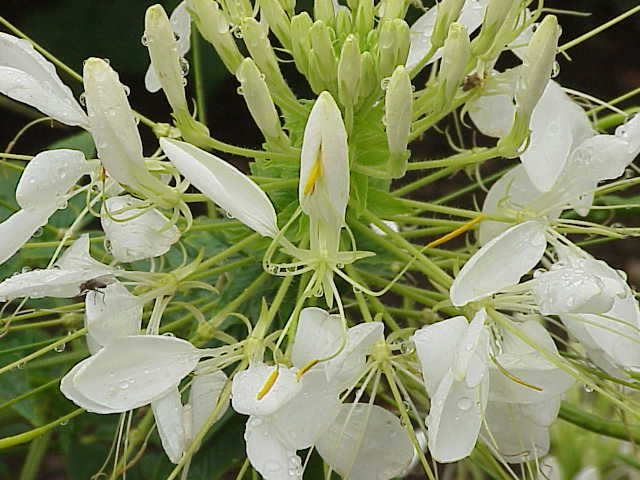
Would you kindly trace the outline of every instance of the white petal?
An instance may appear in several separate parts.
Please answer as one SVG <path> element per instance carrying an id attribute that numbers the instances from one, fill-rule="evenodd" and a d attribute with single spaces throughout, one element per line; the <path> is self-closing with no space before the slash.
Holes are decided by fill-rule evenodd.
<path id="1" fill-rule="evenodd" d="M 297 395 L 271 416 L 271 422 L 278 431 L 280 438 L 289 446 L 297 450 L 307 448 L 315 444 L 320 435 L 327 430 L 338 414 L 341 403 L 338 397 L 338 392 L 328 384 L 324 372 L 319 369 L 312 369 L 304 374 L 301 379 L 302 389 Z"/>
<path id="2" fill-rule="evenodd" d="M 294 366 L 301 368 L 315 360 L 322 359 L 330 356 L 337 351 L 340 346 L 343 333 L 342 322 L 339 315 L 331 315 L 324 310 L 316 307 L 309 307 L 303 309 L 300 314 L 292 351 L 291 358 Z"/>
<path id="3" fill-rule="evenodd" d="M 256 415 L 260 416 L 269 415 L 275 412 L 301 391 L 302 384 L 297 380 L 295 370 L 281 366 L 271 366 L 257 362 L 250 365 L 248 369 L 234 374 L 232 386 L 232 405 L 236 412 L 247 415 Z M 278 368 L 277 378 L 265 394 L 264 390 L 268 380 L 273 378 L 272 373 Z"/>
<path id="4" fill-rule="evenodd" d="M 624 124 L 616 128 L 615 135 L 623 139 L 629 143 L 630 151 L 633 152 L 633 156 L 636 156 L 640 151 L 640 116 L 634 115 L 627 118 Z"/>
<path id="5" fill-rule="evenodd" d="M 79 406 L 90 412 L 101 414 L 121 413 L 121 410 L 108 407 L 94 401 L 86 397 L 75 387 L 74 380 L 77 373 L 83 369 L 95 359 L 92 356 L 78 363 L 65 375 L 61 381 L 60 388 L 61 392 L 70 400 Z"/>
<path id="6" fill-rule="evenodd" d="M 180 57 L 184 57 L 190 48 L 191 22 L 191 18 L 186 7 L 186 1 L 183 1 L 178 4 L 169 17 L 174 33 L 178 36 L 177 45 L 177 52 Z M 145 87 L 150 92 L 156 92 L 160 90 L 161 86 L 154 69 L 150 66 L 147 71 L 145 77 Z"/>
<path id="7" fill-rule="evenodd" d="M 455 306 L 462 306 L 471 301 L 485 297 L 518 283 L 521 277 L 534 267 L 541 259 L 546 248 L 545 228 L 544 224 L 534 221 L 527 221 L 511 228 L 489 242 L 471 257 L 461 270 L 451 286 L 450 293 L 451 300 Z"/>
<path id="8" fill-rule="evenodd" d="M 53 203 L 59 205 L 64 201 L 63 197 L 69 190 L 84 175 L 89 173 L 93 170 L 91 165 L 86 160 L 82 152 L 74 150 L 61 149 L 42 152 L 35 156 L 27 165 L 16 188 L 16 201 L 23 208 L 35 207 Z"/>
<path id="9" fill-rule="evenodd" d="M 279 439 L 273 426 L 265 419 L 257 417 L 251 417 L 247 423 L 245 432 L 246 452 L 252 466 L 266 480 L 302 480 L 302 467 L 300 458 L 296 454 L 295 450 L 287 446 Z"/>
<path id="10" fill-rule="evenodd" d="M 515 68 L 495 74 L 484 81 L 483 94 L 468 103 L 468 109 L 469 115 L 476 127 L 485 135 L 498 138 L 505 136 L 511 129 L 515 113 L 514 95 L 516 82 L 520 70 Z"/>
<path id="11" fill-rule="evenodd" d="M 200 352 L 187 341 L 173 337 L 149 335 L 123 337 L 107 345 L 93 357 L 93 361 L 77 374 L 74 379 L 74 386 L 83 395 L 94 401 L 122 412 L 145 405 L 157 399 L 179 384 L 181 379 L 194 369 L 200 357 Z"/>
<path id="12" fill-rule="evenodd" d="M 538 473 L 537 480 L 563 480 L 562 470 L 558 461 L 555 457 L 549 456 L 541 461 L 540 464 Z"/>
<path id="13" fill-rule="evenodd" d="M 414 453 L 414 449 L 405 430 L 398 419 L 389 411 L 379 406 L 360 403 L 342 405 L 338 416 L 327 432 L 321 436 L 316 447 L 323 460 L 344 478 L 351 480 L 388 480 L 399 475 L 410 463 Z"/>
<path id="14" fill-rule="evenodd" d="M 88 333 L 94 341 L 103 346 L 121 337 L 140 334 L 143 310 L 143 303 L 139 298 L 129 293 L 126 287 L 117 282 L 107 285 L 103 290 L 87 292 L 85 300 L 85 323 Z"/>
<path id="15" fill-rule="evenodd" d="M 530 126 L 531 130 L 531 136 L 527 149 L 521 156 L 521 160 L 532 182 L 538 190 L 545 192 L 550 190 L 562 172 L 572 149 L 582 141 L 581 135 L 590 128 L 588 118 L 585 112 L 567 96 L 559 85 L 552 80 L 548 82 L 547 86 L 532 115 Z"/>
<path id="16" fill-rule="evenodd" d="M 87 116 L 74 98 L 70 89 L 64 85 L 55 71 L 55 67 L 33 48 L 29 42 L 4 33 L 0 33 L 0 92 L 14 99 L 28 104 L 49 116 L 65 124 L 87 128 L 88 124 Z"/>
<path id="17" fill-rule="evenodd" d="M 416 348 L 416 353 L 421 363 L 422 371 L 426 389 L 430 397 L 434 395 L 442 379 L 453 364 L 455 353 L 459 344 L 468 328 L 468 322 L 464 316 L 457 316 L 434 324 L 425 326 L 415 332 L 412 338 Z"/>
<path id="18" fill-rule="evenodd" d="M 2 241 L 0 249 L 0 265 L 10 258 L 42 227 L 47 224 L 49 217 L 58 209 L 56 204 L 19 210 L 0 224 L 0 237 Z"/>
<path id="19" fill-rule="evenodd" d="M 231 215 L 263 236 L 274 237 L 278 231 L 275 210 L 267 195 L 251 180 L 232 165 L 213 155 L 187 143 L 161 137 L 160 144 L 164 152 L 183 176 L 211 200 Z"/>
<path id="20" fill-rule="evenodd" d="M 489 343 L 489 335 L 486 327 L 485 329 L 486 311 L 482 309 L 475 314 L 459 344 L 455 355 L 455 359 L 452 368 L 456 380 L 460 381 L 464 380 L 469 387 L 475 387 L 482 381 L 485 376 L 487 367 Z"/>
<path id="21" fill-rule="evenodd" d="M 429 449 L 434 459 L 440 462 L 451 462 L 459 460 L 468 456 L 474 448 L 481 427 L 483 412 L 487 401 L 488 383 L 488 376 L 484 376 L 484 381 L 475 387 L 469 387 L 464 381 L 460 382 L 455 380 L 453 374 L 450 370 L 444 377 L 431 401 L 430 411 L 426 421 L 428 429 L 428 439 Z"/>
<path id="22" fill-rule="evenodd" d="M 213 373 L 195 375 L 191 384 L 189 403 L 191 407 L 191 431 L 193 436 L 197 435 L 204 426 L 211 413 L 215 410 L 221 393 L 229 378 L 221 371 L 217 371 Z M 227 399 L 224 406 L 220 409 L 216 419 L 218 419 L 226 412 L 229 403 L 229 399 Z"/>
<path id="23" fill-rule="evenodd" d="M 185 433 L 183 425 L 182 406 L 180 393 L 177 386 L 161 397 L 151 402 L 151 404 L 159 436 L 164 450 L 172 463 L 176 464 L 180 461 L 186 445 Z"/>
<path id="24" fill-rule="evenodd" d="M 90 254 L 90 239 L 89 234 L 83 234 L 69 246 L 54 265 L 57 268 L 63 270 L 84 270 L 92 273 L 95 277 L 112 274 L 115 272 L 115 269 L 93 259 Z"/>
<path id="25" fill-rule="evenodd" d="M 304 133 L 301 155 L 300 176 L 298 196 L 303 211 L 313 219 L 320 219 L 330 226 L 340 228 L 344 222 L 345 211 L 349 196 L 349 157 L 346 132 L 341 113 L 332 96 L 327 92 L 323 92 L 317 99 L 308 118 Z"/>
<path id="26" fill-rule="evenodd" d="M 110 246 L 110 251 L 114 258 L 121 262 L 132 262 L 138 260 L 160 256 L 166 253 L 181 236 L 177 226 L 168 224 L 169 220 L 161 213 L 157 209 L 143 210 L 144 202 L 128 195 L 124 196 L 111 197 L 104 203 L 101 213 L 101 224 Z M 125 208 L 125 212 L 115 213 Z"/>
<path id="27" fill-rule="evenodd" d="M 485 412 L 486 424 L 482 436 L 485 443 L 497 451 L 501 458 L 510 463 L 518 463 L 537 458 L 547 454 L 550 446 L 549 431 L 549 424 L 541 424 L 536 421 L 536 417 L 551 417 L 555 420 L 560 404 L 560 398 L 558 397 L 536 404 L 529 405 L 525 407 L 519 404 L 495 402 L 489 402 Z M 529 414 L 532 407 L 542 412 L 534 412 L 534 418 Z"/>
<path id="28" fill-rule="evenodd" d="M 600 480 L 600 474 L 597 468 L 593 466 L 583 468 L 578 472 L 574 478 L 574 480 Z"/>
<path id="29" fill-rule="evenodd" d="M 40 298 L 46 297 L 65 298 L 71 298 L 81 294 L 81 285 L 86 282 L 96 277 L 92 272 L 84 270 L 64 270 L 53 268 L 49 269 L 44 269 L 34 270 L 14 275 L 0 284 L 0 300 L 5 301 L 11 299 L 23 297 Z"/>

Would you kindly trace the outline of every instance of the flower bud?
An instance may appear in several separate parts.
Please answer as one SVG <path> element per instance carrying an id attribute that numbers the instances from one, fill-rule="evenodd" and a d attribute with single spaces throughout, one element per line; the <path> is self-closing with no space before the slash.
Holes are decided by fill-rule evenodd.
<path id="1" fill-rule="evenodd" d="M 346 37 L 352 33 L 353 29 L 353 24 L 351 12 L 348 8 L 341 8 L 336 12 L 335 25 L 335 31 L 338 38 L 342 43 Z"/>
<path id="2" fill-rule="evenodd" d="M 242 20 L 241 26 L 243 37 L 250 54 L 261 72 L 265 75 L 266 82 L 275 101 L 279 104 L 292 102 L 297 103 L 297 99 L 287 84 L 283 77 L 279 67 L 277 58 L 274 52 L 268 37 L 268 30 L 252 17 L 248 17 Z"/>
<path id="3" fill-rule="evenodd" d="M 359 34 L 360 40 L 364 40 L 373 29 L 374 25 L 374 0 L 359 0 L 356 12 L 355 23 L 355 31 Z"/>
<path id="4" fill-rule="evenodd" d="M 513 125 L 509 134 L 498 141 L 498 147 L 502 150 L 501 155 L 508 157 L 518 156 L 520 148 L 530 133 L 529 124 L 531 116 L 535 107 L 543 93 L 549 81 L 555 60 L 557 49 L 558 40 L 561 32 L 556 17 L 548 14 L 540 24 L 530 41 L 524 56 L 519 79 L 515 90 L 516 111 Z"/>
<path id="5" fill-rule="evenodd" d="M 340 58 L 338 65 L 338 89 L 339 99 L 342 105 L 349 105 L 353 106 L 357 101 L 359 93 L 361 72 L 361 59 L 358 39 L 355 35 L 351 34 L 346 39 L 342 47 Z"/>
<path id="6" fill-rule="evenodd" d="M 489 51 L 494 43 L 499 31 L 514 9 L 519 9 L 520 0 L 489 0 L 485 13 L 480 32 L 476 38 L 472 42 L 472 54 L 479 57 Z"/>
<path id="7" fill-rule="evenodd" d="M 309 38 L 309 32 L 313 24 L 312 20 L 307 12 L 303 12 L 291 18 L 291 36 L 297 40 L 292 43 L 292 54 L 297 68 L 299 72 L 306 76 L 309 71 L 310 62 L 309 53 L 311 49 L 311 44 Z"/>
<path id="8" fill-rule="evenodd" d="M 409 27 L 404 20 L 398 19 L 392 20 L 382 20 L 380 30 L 378 42 L 378 70 L 380 78 L 385 78 L 390 76 L 397 65 L 404 64 L 407 58 L 410 44 L 410 31 Z"/>
<path id="9" fill-rule="evenodd" d="M 449 32 L 444 44 L 442 59 L 439 74 L 439 79 L 441 86 L 440 94 L 443 107 L 451 102 L 454 98 L 458 88 L 464 79 L 467 65 L 470 53 L 470 41 L 465 27 L 458 23 L 452 23 L 449 28 Z"/>
<path id="10" fill-rule="evenodd" d="M 328 25 L 332 25 L 334 21 L 335 15 L 334 5 L 333 0 L 314 0 L 314 19 L 317 21 L 321 21 Z"/>
<path id="11" fill-rule="evenodd" d="M 316 74 L 321 80 L 326 89 L 335 90 L 337 64 L 337 60 L 333 48 L 333 30 L 322 21 L 318 20 L 312 26 L 310 32 L 310 37 L 312 49 L 311 56 L 315 59 L 317 67 Z"/>
<path id="12" fill-rule="evenodd" d="M 360 89 L 358 99 L 358 104 L 361 105 L 373 92 L 377 92 L 381 85 L 376 71 L 375 62 L 372 53 L 367 51 L 362 53 L 360 57 L 361 63 Z"/>
<path id="13" fill-rule="evenodd" d="M 457 20 L 464 4 L 466 0 L 444 0 L 437 4 L 437 15 L 435 24 L 433 28 L 431 39 L 431 44 L 433 48 L 439 48 L 443 46 L 449 32 L 450 25 Z"/>
<path id="14" fill-rule="evenodd" d="M 292 44 L 291 25 L 288 16 L 278 1 L 268 0 L 260 0 L 259 2 L 261 15 L 266 19 L 270 29 L 278 39 L 284 48 L 291 50 Z M 298 41 L 298 37 L 293 37 Z"/>
<path id="15" fill-rule="evenodd" d="M 379 17 L 387 19 L 404 19 L 407 8 L 408 4 L 406 0 L 383 0 L 379 5 Z"/>
<path id="16" fill-rule="evenodd" d="M 241 84 L 242 92 L 250 112 L 256 123 L 268 142 L 283 146 L 288 145 L 288 139 L 282 130 L 280 120 L 266 84 L 260 72 L 252 59 L 246 58 L 242 63 L 237 71 L 236 75 Z"/>
<path id="17" fill-rule="evenodd" d="M 246 17 L 253 16 L 253 8 L 249 0 L 219 0 L 224 9 L 230 21 L 233 25 L 237 25 Z"/>
<path id="18" fill-rule="evenodd" d="M 161 206 L 171 206 L 175 200 L 175 193 L 171 188 L 149 173 L 145 164 L 142 145 L 135 117 L 128 102 L 124 87 L 120 82 L 117 73 L 102 59 L 90 58 L 84 62 L 83 78 L 90 126 L 100 160 L 110 176 L 131 190 L 145 197 L 158 201 Z"/>
<path id="19" fill-rule="evenodd" d="M 200 32 L 205 39 L 212 44 L 218 55 L 230 72 L 235 73 L 243 58 L 230 31 L 230 26 L 219 6 L 217 2 L 213 0 L 187 0 L 188 9 L 197 25 Z"/>
<path id="20" fill-rule="evenodd" d="M 387 87 L 385 98 L 385 122 L 388 145 L 390 155 L 389 168 L 392 178 L 398 178 L 404 176 L 410 153 L 407 148 L 412 120 L 413 94 L 410 76 L 403 66 L 398 66 L 395 70 Z"/>

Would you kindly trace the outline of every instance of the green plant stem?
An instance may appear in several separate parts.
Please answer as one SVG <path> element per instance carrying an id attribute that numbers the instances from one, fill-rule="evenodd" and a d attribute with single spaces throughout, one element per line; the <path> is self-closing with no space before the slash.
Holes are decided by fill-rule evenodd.
<path id="1" fill-rule="evenodd" d="M 260 238 L 260 236 L 257 232 L 246 237 L 225 250 L 215 255 L 207 260 L 202 262 L 198 267 L 198 271 L 206 269 L 213 265 L 214 265 L 247 247 Z"/>
<path id="2" fill-rule="evenodd" d="M 6 153 L 0 153 L 0 158 L 12 159 L 17 160 L 29 161 L 33 159 L 33 156 L 16 154 Z"/>
<path id="3" fill-rule="evenodd" d="M 202 58 L 202 39 L 197 29 L 193 29 L 191 36 L 192 56 L 194 67 L 194 80 L 196 100 L 197 110 L 197 119 L 202 123 L 206 125 L 206 119 L 207 115 L 206 108 L 206 95 L 204 91 L 204 80 Z"/>
<path id="4" fill-rule="evenodd" d="M 467 218 L 474 218 L 478 216 L 479 212 L 475 211 L 446 206 L 422 201 L 400 198 L 398 201 L 409 207 L 413 207 L 422 211 L 427 211 L 445 214 Z"/>
<path id="5" fill-rule="evenodd" d="M 391 192 L 392 195 L 400 197 L 413 191 L 423 186 L 434 182 L 437 180 L 451 175 L 458 171 L 458 169 L 454 167 L 447 167 L 423 177 L 418 179 Z"/>
<path id="6" fill-rule="evenodd" d="M 583 410 L 578 407 L 567 402 L 563 401 L 560 408 L 559 417 L 566 421 L 584 429 L 603 435 L 614 438 L 640 443 L 640 426 L 636 425 L 627 425 L 623 423 L 606 420 Z"/>
<path id="7" fill-rule="evenodd" d="M 35 428 L 23 433 L 7 437 L 0 439 L 0 450 L 20 445 L 35 439 L 55 428 L 61 424 L 66 422 L 85 412 L 83 408 L 79 408 L 43 426 Z"/>
<path id="8" fill-rule="evenodd" d="M 52 432 L 49 431 L 32 441 L 29 447 L 28 452 L 23 464 L 23 467 L 20 474 L 19 480 L 37 480 L 39 471 L 41 467 L 42 461 L 50 443 Z"/>
<path id="9" fill-rule="evenodd" d="M 407 167 L 407 171 L 430 169 L 448 167 L 460 168 L 479 163 L 499 156 L 499 152 L 497 147 L 491 148 L 479 148 L 448 157 L 444 159 L 422 161 L 418 162 L 410 162 Z"/>
<path id="10" fill-rule="evenodd" d="M 209 322 L 212 326 L 217 328 L 224 320 L 228 314 L 235 311 L 252 297 L 263 285 L 270 275 L 263 271 L 240 295 L 230 302 L 215 314 L 214 318 Z"/>
<path id="11" fill-rule="evenodd" d="M 51 387 L 55 385 L 59 382 L 62 377 L 58 377 L 37 387 L 2 404 L 0 404 L 0 410 L 11 406 L 27 398 Z"/>

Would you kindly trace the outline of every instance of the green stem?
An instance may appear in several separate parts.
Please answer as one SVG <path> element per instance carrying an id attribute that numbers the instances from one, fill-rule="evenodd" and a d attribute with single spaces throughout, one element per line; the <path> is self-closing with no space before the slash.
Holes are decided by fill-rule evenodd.
<path id="1" fill-rule="evenodd" d="M 441 178 L 450 176 L 458 170 L 454 167 L 448 167 L 421 178 L 418 179 L 391 192 L 395 196 L 399 197 L 411 192 L 425 185 L 432 183 Z"/>
<path id="2" fill-rule="evenodd" d="M 559 417 L 568 422 L 587 430 L 603 435 L 614 438 L 640 443 L 640 426 L 634 425 L 627 425 L 623 423 L 606 420 L 583 410 L 578 407 L 567 402 L 563 401 L 560 408 Z"/>
<path id="3" fill-rule="evenodd" d="M 52 431 L 49 431 L 32 441 L 29 447 L 27 455 L 24 462 L 22 470 L 20 474 L 19 480 L 37 480 L 42 461 L 50 443 Z"/>
<path id="4" fill-rule="evenodd" d="M 202 58 L 202 39 L 197 29 L 194 29 L 191 36 L 192 53 L 192 57 L 194 65 L 194 79 L 197 110 L 197 118 L 201 123 L 206 124 L 206 96 L 204 90 L 204 80 Z"/>
<path id="5" fill-rule="evenodd" d="M 485 161 L 499 156 L 499 152 L 497 147 L 491 148 L 480 148 L 459 154 L 451 156 L 447 158 L 436 160 L 430 160 L 418 162 L 412 162 L 407 165 L 407 171 L 439 168 L 446 167 L 450 167 L 459 168 L 474 164 L 481 163 Z"/>
<path id="6" fill-rule="evenodd" d="M 61 377 L 58 377 L 35 388 L 30 391 L 16 397 L 0 405 L 0 410 L 11 406 L 20 401 L 38 393 L 51 387 L 57 384 L 61 379 Z"/>
<path id="7" fill-rule="evenodd" d="M 246 237 L 230 247 L 207 260 L 201 263 L 198 267 L 198 271 L 203 270 L 212 266 L 229 257 L 234 254 L 239 252 L 260 238 L 260 234 L 255 233 Z"/>
<path id="8" fill-rule="evenodd" d="M 28 442 L 37 438 L 73 418 L 85 412 L 83 408 L 79 408 L 41 427 L 36 428 L 23 433 L 7 437 L 0 439 L 0 450 L 5 449 Z"/>

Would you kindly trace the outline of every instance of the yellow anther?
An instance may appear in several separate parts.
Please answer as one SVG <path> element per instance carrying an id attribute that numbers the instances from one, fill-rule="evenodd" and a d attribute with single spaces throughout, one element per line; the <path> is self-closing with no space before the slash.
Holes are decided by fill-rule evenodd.
<path id="1" fill-rule="evenodd" d="M 268 377 L 260 391 L 257 393 L 256 398 L 257 400 L 261 400 L 271 389 L 275 383 L 279 375 L 279 370 L 276 366 L 276 368 Z"/>
<path id="2" fill-rule="evenodd" d="M 307 364 L 297 371 L 296 375 L 296 379 L 299 381 L 305 373 L 319 363 L 319 360 L 313 360 Z"/>
<path id="3" fill-rule="evenodd" d="M 495 357 L 491 357 L 493 362 L 501 373 L 513 381 L 523 386 L 539 392 L 543 392 L 543 388 L 533 385 L 527 383 L 523 380 L 508 371 L 502 366 L 499 363 Z"/>
<path id="4" fill-rule="evenodd" d="M 427 244 L 426 248 L 433 248 L 446 242 L 456 237 L 469 230 L 484 219 L 487 215 L 481 214 L 480 215 L 471 220 L 460 227 L 437 239 Z"/>
<path id="5" fill-rule="evenodd" d="M 305 184 L 303 191 L 304 195 L 311 195 L 314 191 L 316 182 L 322 175 L 322 165 L 321 161 L 322 151 L 322 146 L 320 145 L 316 159 L 313 165 L 308 178 Z"/>

